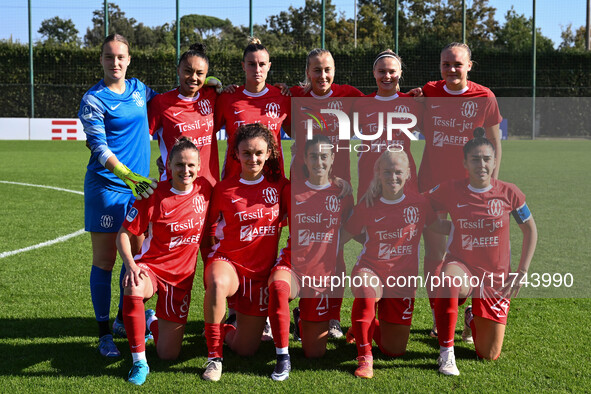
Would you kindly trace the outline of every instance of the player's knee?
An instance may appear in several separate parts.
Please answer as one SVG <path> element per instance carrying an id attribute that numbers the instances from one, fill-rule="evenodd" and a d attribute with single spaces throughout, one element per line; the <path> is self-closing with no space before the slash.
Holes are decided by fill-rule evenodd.
<path id="1" fill-rule="evenodd" d="M 481 358 L 485 360 L 487 360 L 494 361 L 498 359 L 500 355 L 500 350 L 492 349 L 485 349 L 484 351 L 480 349 L 477 349 L 477 355 Z"/>
<path id="2" fill-rule="evenodd" d="M 258 344 L 249 344 L 251 345 L 237 346 L 230 346 L 234 349 L 231 349 L 240 356 L 245 357 L 249 357 L 254 355 L 258 349 Z"/>
<path id="3" fill-rule="evenodd" d="M 176 360 L 180 354 L 180 348 L 178 349 L 169 347 L 165 348 L 158 347 L 157 350 L 158 357 L 163 360 L 169 360 L 167 361 Z"/>
<path id="4" fill-rule="evenodd" d="M 211 294 L 216 295 L 221 295 L 226 296 L 230 287 L 230 278 L 223 276 L 211 276 L 207 284 L 207 291 L 211 292 Z"/>
<path id="5" fill-rule="evenodd" d="M 306 358 L 314 359 L 315 358 L 320 358 L 324 356 L 326 352 L 326 348 L 321 346 L 316 346 L 318 347 L 311 347 L 313 348 L 308 347 L 304 347 L 304 354 Z"/>

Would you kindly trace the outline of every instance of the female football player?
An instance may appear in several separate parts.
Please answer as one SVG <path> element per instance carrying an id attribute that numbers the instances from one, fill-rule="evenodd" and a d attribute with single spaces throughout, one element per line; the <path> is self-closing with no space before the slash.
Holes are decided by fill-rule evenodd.
<path id="1" fill-rule="evenodd" d="M 467 174 L 462 162 L 462 147 L 470 138 L 469 133 L 477 127 L 484 127 L 487 137 L 495 149 L 496 167 L 491 177 L 497 179 L 501 161 L 501 145 L 499 124 L 502 120 L 494 94 L 487 88 L 468 80 L 468 73 L 472 67 L 470 48 L 466 44 L 454 42 L 443 48 L 440 58 L 440 68 L 442 80 L 426 83 L 421 90 L 426 97 L 423 124 L 423 131 L 426 141 L 424 152 L 418 175 L 419 191 L 426 192 L 436 185 L 452 179 L 464 179 Z M 431 276 L 439 274 L 444 256 L 446 240 L 444 236 L 432 232 L 427 229 L 424 233 L 425 246 L 424 271 Z M 427 288 L 432 309 L 434 308 L 433 289 Z M 469 342 L 471 341 L 470 333 L 466 332 L 463 337 Z M 435 324 L 431 335 L 436 337 Z"/>
<path id="2" fill-rule="evenodd" d="M 422 123 L 423 105 L 414 100 L 410 95 L 399 91 L 399 81 L 402 75 L 402 68 L 401 57 L 389 49 L 378 54 L 373 64 L 373 73 L 378 90 L 366 96 L 372 99 L 362 98 L 355 103 L 355 111 L 359 113 L 359 124 L 363 134 L 375 134 L 379 124 L 379 117 L 382 116 L 382 122 L 385 122 L 384 113 L 390 112 L 409 113 L 415 116 L 416 122 Z M 410 177 L 406 183 L 405 190 L 418 192 L 417 174 L 415 163 L 410 150 L 411 139 L 404 131 L 399 129 L 394 132 L 391 140 L 387 139 L 385 127 L 380 138 L 367 142 L 372 148 L 358 153 L 358 187 L 357 196 L 358 200 L 365 194 L 373 177 L 374 164 L 385 150 L 403 150 L 408 156 L 410 168 Z M 397 118 L 396 120 L 402 123 L 408 123 L 410 118 Z"/>
<path id="3" fill-rule="evenodd" d="M 158 140 L 162 162 L 167 163 L 169 153 L 176 140 L 181 136 L 189 136 L 200 150 L 200 156 L 203 164 L 200 171 L 199 176 L 204 176 L 213 186 L 219 179 L 219 165 L 216 132 L 214 124 L 214 111 L 217 94 L 214 86 L 207 86 L 206 79 L 209 67 L 209 61 L 203 44 L 195 43 L 181 55 L 177 69 L 180 84 L 177 88 L 157 96 L 151 101 L 148 110 L 150 133 L 158 135 Z M 161 171 L 161 180 L 167 180 L 170 175 L 165 171 Z"/>
<path id="4" fill-rule="evenodd" d="M 404 151 L 395 152 L 385 151 L 374 164 L 374 175 L 366 194 L 356 206 L 350 219 L 345 224 L 342 241 L 346 242 L 356 235 L 363 234 L 364 238 L 363 249 L 352 272 L 353 293 L 355 297 L 352 310 L 352 330 L 358 353 L 358 366 L 354 375 L 361 378 L 373 378 L 372 339 L 376 342 L 381 351 L 388 356 L 397 357 L 405 353 L 410 332 L 416 289 L 416 283 L 411 279 L 417 277 L 421 233 L 427 225 L 435 231 L 447 234 L 450 229 L 450 222 L 437 219 L 427 199 L 413 191 L 406 189 L 406 184 L 410 177 L 410 168 L 408 156 Z M 354 340 L 348 332 L 348 341 Z M 379 320 L 375 319 L 377 308 Z"/>
<path id="5" fill-rule="evenodd" d="M 440 349 L 439 370 L 444 375 L 459 375 L 454 356 L 454 335 L 458 312 L 458 304 L 463 304 L 467 297 L 472 297 L 472 306 L 465 309 L 465 325 L 471 328 L 477 355 L 482 358 L 495 360 L 499 357 L 503 342 L 511 296 L 516 295 L 521 285 L 521 279 L 526 276 L 536 247 L 537 231 L 535 223 L 526 203 L 524 194 L 514 185 L 493 178 L 497 165 L 494 144 L 485 138 L 481 127 L 474 131 L 474 138 L 464 145 L 464 165 L 468 173 L 468 178 L 446 182 L 432 189 L 428 195 L 434 209 L 449 212 L 453 227 L 441 273 L 446 279 L 438 289 L 435 310 Z M 510 213 L 514 216 L 523 234 L 523 242 L 516 277 L 510 276 Z M 479 283 L 473 280 L 481 278 L 489 278 Z"/>
<path id="6" fill-rule="evenodd" d="M 215 119 L 217 128 L 225 127 L 229 147 L 234 146 L 234 139 L 238 127 L 245 124 L 260 123 L 269 129 L 273 134 L 279 147 L 278 154 L 283 174 L 283 157 L 280 144 L 282 126 L 288 133 L 291 125 L 290 114 L 291 110 L 290 97 L 282 95 L 280 89 L 266 83 L 267 75 L 271 66 L 269 53 L 258 38 L 252 38 L 243 53 L 242 67 L 245 73 L 245 84 L 220 95 L 216 104 Z M 232 150 L 228 147 L 222 172 L 222 180 L 240 174 L 241 170 L 240 162 L 235 158 Z"/>
<path id="7" fill-rule="evenodd" d="M 337 269 L 337 260 L 343 258 L 339 251 L 339 232 L 342 224 L 348 216 L 353 205 L 353 199 L 350 194 L 341 199 L 342 190 L 331 175 L 334 155 L 329 138 L 322 135 L 315 135 L 312 140 L 307 141 L 305 147 L 305 170 L 308 180 L 296 182 L 292 185 L 295 206 L 290 207 L 290 226 L 293 237 L 288 238 L 288 245 L 283 250 L 269 280 L 269 314 L 277 356 L 277 362 L 271 378 L 279 381 L 287 379 L 291 368 L 288 347 L 290 321 L 289 300 L 300 296 L 299 308 L 295 314 L 296 333 L 298 331 L 306 357 L 314 358 L 323 356 L 326 350 L 329 326 L 331 320 L 339 321 L 342 296 L 316 280 L 306 280 L 305 278 L 323 278 L 341 274 Z"/>
<path id="8" fill-rule="evenodd" d="M 263 125 L 257 123 L 244 125 L 238 128 L 233 140 L 232 153 L 241 166 L 240 173 L 219 182 L 214 189 L 210 214 L 211 221 L 217 221 L 216 236 L 218 240 L 205 267 L 205 288 L 204 309 L 205 333 L 208 351 L 208 363 L 203 376 L 204 380 L 216 381 L 221 378 L 224 339 L 234 351 L 241 355 L 253 355 L 258 348 L 268 312 L 268 280 L 277 255 L 280 224 L 287 212 L 288 188 L 289 181 L 282 176 L 276 136 Z M 236 327 L 223 323 L 227 301 L 237 314 Z"/>
<path id="9" fill-rule="evenodd" d="M 159 357 L 163 359 L 176 359 L 179 355 L 190 305 L 191 293 L 196 266 L 197 254 L 203 235 L 212 188 L 208 180 L 199 176 L 200 162 L 200 153 L 190 137 L 181 137 L 171 150 L 167 165 L 170 179 L 160 182 L 153 196 L 136 202 L 128 213 L 117 238 L 117 245 L 126 269 L 123 281 L 124 290 L 123 317 L 134 365 L 129 373 L 128 381 L 137 385 L 143 384 L 149 372 L 145 351 L 144 333 L 147 327 L 153 333 Z M 139 255 L 132 255 L 131 238 L 148 232 Z M 156 312 L 149 310 L 144 314 L 144 302 L 158 293 Z"/>
<path id="10" fill-rule="evenodd" d="M 120 353 L 114 344 L 109 325 L 111 294 L 111 276 L 117 253 L 116 237 L 127 212 L 136 198 L 147 197 L 156 185 L 151 179 L 146 178 L 149 172 L 150 142 L 147 117 L 147 104 L 156 95 L 154 91 L 135 78 L 125 79 L 126 72 L 131 60 L 129 42 L 118 33 L 107 36 L 102 45 L 100 61 L 104 71 L 104 78 L 86 92 L 82 99 L 78 115 L 83 125 L 91 155 L 87 168 L 84 186 L 85 206 L 85 230 L 91 232 L 92 254 L 92 267 L 90 277 L 90 287 L 93 306 L 99 329 L 99 353 L 107 357 L 119 357 Z M 121 336 L 125 336 L 121 313 L 123 293 L 122 287 L 118 315 L 113 325 L 113 330 Z M 132 238 L 132 248 L 136 252 L 141 244 L 141 236 Z M 122 266 L 120 279 L 125 272 Z"/>

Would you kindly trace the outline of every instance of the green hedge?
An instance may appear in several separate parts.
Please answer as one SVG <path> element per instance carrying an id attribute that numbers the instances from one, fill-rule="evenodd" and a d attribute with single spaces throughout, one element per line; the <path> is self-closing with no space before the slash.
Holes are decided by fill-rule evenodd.
<path id="1" fill-rule="evenodd" d="M 80 100 L 84 92 L 102 78 L 98 50 L 37 46 L 34 50 L 35 102 L 35 117 L 76 117 Z M 538 53 L 537 60 L 537 96 L 560 97 L 578 97 L 591 96 L 591 52 L 562 52 Z M 498 97 L 531 97 L 531 53 L 512 53 L 502 50 L 485 50 L 473 55 L 475 63 L 469 78 L 491 88 Z M 0 108 L 0 117 L 30 117 L 29 59 L 27 46 L 9 43 L 0 43 L 0 85 L 3 90 Z M 160 92 L 174 88 L 176 79 L 174 50 L 155 50 L 151 51 L 134 51 L 127 76 L 138 78 Z M 375 81 L 371 73 L 374 56 L 384 48 L 333 52 L 337 68 L 335 82 L 354 85 L 367 93 L 375 90 Z M 403 90 L 422 85 L 427 81 L 439 79 L 439 50 L 430 50 L 420 47 L 409 47 L 400 50 L 404 65 L 401 85 Z M 271 54 L 272 67 L 269 76 L 269 82 L 284 82 L 291 86 L 303 80 L 306 52 L 277 52 Z M 210 74 L 218 77 L 225 83 L 243 84 L 243 73 L 240 63 L 242 54 L 237 52 L 210 53 Z M 557 135 L 591 135 L 588 130 L 568 130 L 556 131 Z M 529 134 L 531 127 L 512 128 L 512 134 Z"/>

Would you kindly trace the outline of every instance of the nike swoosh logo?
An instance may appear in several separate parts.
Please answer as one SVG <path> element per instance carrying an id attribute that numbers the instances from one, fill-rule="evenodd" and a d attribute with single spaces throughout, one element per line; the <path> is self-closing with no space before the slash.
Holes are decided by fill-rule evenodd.
<path id="1" fill-rule="evenodd" d="M 134 349 L 139 347 L 140 346 L 142 345 L 132 345 L 131 348 Z"/>
<path id="2" fill-rule="evenodd" d="M 468 204 L 461 204 L 457 203 L 457 208 L 460 208 L 468 206 Z"/>
<path id="3" fill-rule="evenodd" d="M 328 314 L 328 311 L 324 311 L 322 312 L 318 312 L 318 315 L 321 316 L 326 314 L 327 312 Z"/>
<path id="4" fill-rule="evenodd" d="M 179 318 L 183 318 L 187 316 L 187 314 L 183 314 L 185 315 L 179 315 Z"/>
<path id="5" fill-rule="evenodd" d="M 246 110 L 242 110 L 238 111 L 234 111 L 234 114 L 238 114 L 243 112 Z"/>
<path id="6" fill-rule="evenodd" d="M 232 203 L 236 203 L 238 201 L 242 200 L 242 198 L 238 198 L 236 199 L 232 199 L 231 201 Z"/>
<path id="7" fill-rule="evenodd" d="M 402 318 L 404 320 L 410 319 L 412 317 L 410 316 L 403 315 Z"/>
<path id="8" fill-rule="evenodd" d="M 269 307 L 264 307 L 266 308 L 259 308 L 259 309 L 261 312 L 269 309 L 267 308 Z"/>
<path id="9" fill-rule="evenodd" d="M 175 211 L 176 211 L 176 208 L 168 212 L 167 213 L 165 210 L 164 215 L 167 216 L 171 214 Z"/>
<path id="10" fill-rule="evenodd" d="M 178 111 L 180 112 L 173 113 L 173 117 L 174 115 L 175 117 L 180 114 L 184 112 L 184 110 L 182 111 Z"/>
<path id="11" fill-rule="evenodd" d="M 454 340 L 450 340 L 446 341 L 442 341 L 445 343 L 449 343 L 453 341 Z"/>
<path id="12" fill-rule="evenodd" d="M 296 205 L 300 205 L 305 203 L 307 201 L 296 201 Z"/>
<path id="13" fill-rule="evenodd" d="M 382 220 L 386 218 L 384 217 L 380 217 L 382 218 L 377 219 L 379 218 L 375 218 L 374 220 L 376 223 L 381 221 Z"/>
<path id="14" fill-rule="evenodd" d="M 441 106 L 439 105 L 431 105 L 432 110 L 433 109 L 438 108 Z"/>
<path id="15" fill-rule="evenodd" d="M 368 118 L 374 115 L 376 112 L 372 112 L 374 113 L 366 114 L 366 117 Z"/>
<path id="16" fill-rule="evenodd" d="M 109 317 L 109 315 L 105 315 L 103 316 L 99 316 L 99 319 L 108 319 Z"/>
<path id="17" fill-rule="evenodd" d="M 114 106 L 109 107 L 112 109 L 110 110 L 114 110 L 118 108 L 121 104 L 121 103 L 118 104 Z"/>

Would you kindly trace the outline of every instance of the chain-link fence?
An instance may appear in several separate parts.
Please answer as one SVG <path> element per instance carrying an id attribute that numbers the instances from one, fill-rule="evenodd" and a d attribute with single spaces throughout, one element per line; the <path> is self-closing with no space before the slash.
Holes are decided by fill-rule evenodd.
<path id="1" fill-rule="evenodd" d="M 243 74 L 240 63 L 243 49 L 252 30 L 270 50 L 272 66 L 268 82 L 284 82 L 291 86 L 304 79 L 305 55 L 310 49 L 324 45 L 333 52 L 336 65 L 336 82 L 351 84 L 368 93 L 376 90 L 372 72 L 372 64 L 376 54 L 387 48 L 397 50 L 404 63 L 401 85 L 403 91 L 440 78 L 438 65 L 440 50 L 446 43 L 465 40 L 471 47 L 475 63 L 470 75 L 471 79 L 490 88 L 500 97 L 532 97 L 535 71 L 535 96 L 591 96 L 591 53 L 585 50 L 587 32 L 579 17 L 587 12 L 587 0 L 572 0 L 567 7 L 550 6 L 546 0 L 537 0 L 536 21 L 537 28 L 535 64 L 532 47 L 533 2 L 528 2 L 529 8 L 516 1 L 460 0 L 434 1 L 310 0 L 287 3 L 258 0 L 234 2 L 225 0 L 207 4 L 148 0 L 120 0 L 108 4 L 108 31 L 124 34 L 132 44 L 132 61 L 127 76 L 137 77 L 162 93 L 176 85 L 177 42 L 181 52 L 194 42 L 206 42 L 210 58 L 210 74 L 218 76 L 225 83 L 243 84 Z M 0 117 L 75 117 L 82 94 L 102 77 L 98 48 L 105 34 L 105 3 L 99 0 L 83 1 L 60 0 L 48 2 L 30 0 L 30 4 L 11 4 L 3 6 L 4 26 L 0 28 L 0 84 L 3 94 Z M 180 29 L 177 41 L 177 11 Z M 521 130 L 516 133 L 528 134 L 532 130 Z M 29 28 L 33 45 L 29 48 Z M 574 8 L 577 18 L 570 17 Z"/>

